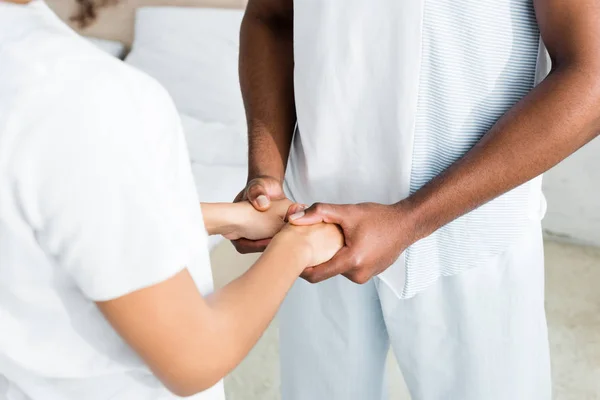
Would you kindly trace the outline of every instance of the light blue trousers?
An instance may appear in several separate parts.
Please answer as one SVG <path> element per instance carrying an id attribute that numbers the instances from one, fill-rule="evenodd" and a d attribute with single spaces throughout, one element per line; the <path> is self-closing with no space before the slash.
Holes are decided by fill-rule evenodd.
<path id="1" fill-rule="evenodd" d="M 280 313 L 280 329 L 283 400 L 374 400 L 387 399 L 384 371 L 386 357 L 390 344 L 398 361 L 413 400 L 551 400 L 551 388 L 549 352 L 544 304 L 544 285 L 543 246 L 540 224 L 536 223 L 526 235 L 490 265 L 442 279 L 431 288 L 411 299 L 399 300 L 384 283 L 376 278 L 361 287 L 340 276 L 314 286 L 300 280 L 295 284 Z"/>

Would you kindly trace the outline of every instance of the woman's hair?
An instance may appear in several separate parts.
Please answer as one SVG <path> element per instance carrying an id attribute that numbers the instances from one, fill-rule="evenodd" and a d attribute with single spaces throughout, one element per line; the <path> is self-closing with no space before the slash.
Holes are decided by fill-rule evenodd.
<path id="1" fill-rule="evenodd" d="M 93 23 L 97 16 L 97 11 L 99 8 L 114 4 L 120 0 L 76 0 L 78 9 L 75 15 L 71 17 L 71 20 L 77 23 L 79 27 L 84 28 L 88 26 Z"/>

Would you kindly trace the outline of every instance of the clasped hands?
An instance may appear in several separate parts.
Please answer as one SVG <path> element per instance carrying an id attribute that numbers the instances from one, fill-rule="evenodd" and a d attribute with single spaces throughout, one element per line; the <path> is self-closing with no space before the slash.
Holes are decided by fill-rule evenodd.
<path id="1" fill-rule="evenodd" d="M 239 193 L 234 202 L 249 202 L 257 210 L 264 212 L 277 212 L 280 217 L 281 228 L 287 229 L 324 223 L 337 225 L 344 235 L 344 244 L 330 260 L 318 265 L 306 268 L 300 276 L 311 283 L 317 283 L 337 275 L 341 275 L 358 284 L 363 284 L 392 265 L 406 248 L 416 241 L 414 213 L 407 202 L 400 202 L 393 205 L 386 205 L 375 203 L 366 203 L 341 205 L 318 203 L 308 207 L 298 204 L 294 204 L 286 198 L 280 181 L 272 177 L 263 176 L 250 181 L 244 190 Z M 229 237 L 239 253 L 251 253 L 263 251 L 272 239 L 251 240 L 242 234 L 241 237 Z"/>

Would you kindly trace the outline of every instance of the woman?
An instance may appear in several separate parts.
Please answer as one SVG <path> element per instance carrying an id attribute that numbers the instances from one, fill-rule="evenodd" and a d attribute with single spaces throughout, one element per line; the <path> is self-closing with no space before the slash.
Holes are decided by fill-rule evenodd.
<path id="1" fill-rule="evenodd" d="M 291 285 L 303 269 L 329 260 L 344 242 L 336 226 L 322 224 L 309 227 L 287 226 L 283 221 L 291 203 L 281 202 L 267 212 L 256 212 L 249 203 L 203 204 L 200 210 L 178 116 L 170 98 L 154 80 L 95 49 L 56 18 L 43 2 L 0 1 L 0 400 L 113 400 L 168 399 L 189 395 L 196 399 L 224 399 L 220 380 L 241 361 L 266 328 Z M 243 276 L 213 294 L 205 233 L 255 239 L 270 237 L 281 229 L 262 256 Z"/>

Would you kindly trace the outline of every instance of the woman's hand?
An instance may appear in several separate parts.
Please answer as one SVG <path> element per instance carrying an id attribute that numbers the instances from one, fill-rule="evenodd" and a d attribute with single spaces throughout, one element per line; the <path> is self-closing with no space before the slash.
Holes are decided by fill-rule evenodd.
<path id="1" fill-rule="evenodd" d="M 290 200 L 284 198 L 280 200 L 272 200 L 269 208 L 264 211 L 257 211 L 250 202 L 244 201 L 230 205 L 236 208 L 236 212 L 234 218 L 235 223 L 222 235 L 229 240 L 236 240 L 242 238 L 250 240 L 258 240 L 271 238 L 280 231 L 285 224 L 286 215 L 291 206 L 294 205 L 293 211 L 299 207 L 293 204 Z"/>
<path id="2" fill-rule="evenodd" d="M 317 223 L 317 224 L 306 226 L 285 225 L 281 232 L 275 236 L 269 247 L 274 246 L 281 246 L 288 249 L 291 252 L 296 252 L 302 254 L 305 258 L 304 268 L 316 266 L 331 260 L 334 256 L 344 245 L 344 237 L 339 227 L 335 224 Z"/>

